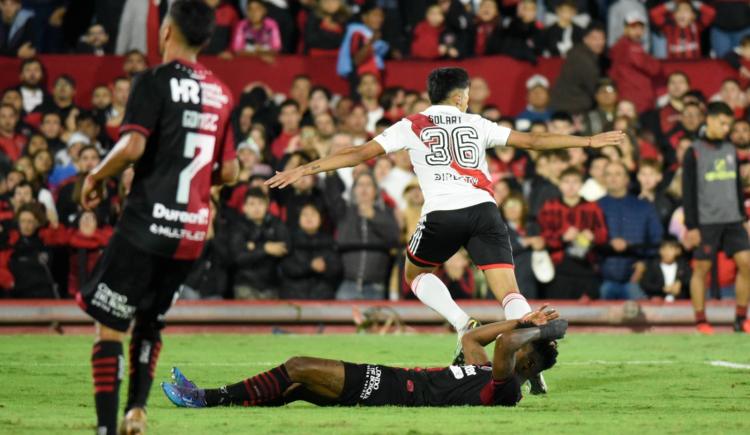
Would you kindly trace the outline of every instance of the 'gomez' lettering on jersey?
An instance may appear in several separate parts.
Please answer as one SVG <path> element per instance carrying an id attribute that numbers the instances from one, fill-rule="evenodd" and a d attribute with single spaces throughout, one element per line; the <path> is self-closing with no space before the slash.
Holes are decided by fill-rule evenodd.
<path id="1" fill-rule="evenodd" d="M 121 133 L 136 132 L 148 137 L 145 152 L 135 166 L 135 175 L 119 228 L 134 244 L 150 252 L 179 259 L 196 259 L 202 250 L 209 224 L 209 192 L 213 170 L 220 162 L 234 160 L 234 140 L 229 122 L 232 103 L 229 89 L 202 65 L 176 61 L 146 71 L 134 79 Z"/>
<path id="2" fill-rule="evenodd" d="M 374 139 L 389 153 L 407 149 L 426 201 L 421 211 L 423 215 L 436 210 L 452 210 L 469 207 L 484 202 L 495 202 L 486 157 L 486 148 L 505 145 L 511 131 L 477 115 L 464 113 L 452 106 L 435 105 L 422 112 L 403 119 L 387 129 Z"/>

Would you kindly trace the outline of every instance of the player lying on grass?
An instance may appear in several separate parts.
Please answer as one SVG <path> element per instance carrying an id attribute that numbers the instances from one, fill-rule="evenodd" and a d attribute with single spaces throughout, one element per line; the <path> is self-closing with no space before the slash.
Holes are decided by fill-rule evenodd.
<path id="1" fill-rule="evenodd" d="M 545 305 L 540 310 L 529 313 L 521 319 L 493 323 L 470 330 L 462 338 L 467 365 L 420 369 L 405 369 L 372 364 L 356 364 L 334 360 L 309 357 L 293 357 L 278 367 L 237 383 L 213 389 L 201 389 L 190 381 L 175 367 L 172 372 L 174 383 L 163 383 L 162 388 L 169 399 L 177 406 L 197 408 L 234 405 L 249 406 L 282 406 L 300 399 L 318 405 L 361 406 L 475 406 L 486 405 L 515 406 L 521 399 L 521 385 L 526 379 L 554 366 L 558 354 L 556 340 L 563 337 L 567 328 L 567 320 L 557 319 L 558 313 Z M 494 341 L 495 347 L 492 360 L 487 355 L 484 346 Z"/>
<path id="2" fill-rule="evenodd" d="M 279 172 L 265 183 L 272 188 L 283 188 L 293 184 L 302 177 L 354 166 L 385 154 L 407 150 L 425 199 L 420 220 L 406 249 L 405 282 L 422 302 L 443 316 L 456 330 L 459 338 L 453 363 L 457 365 L 465 363 L 460 344 L 461 335 L 479 324 L 461 310 L 452 298 L 448 289 L 433 272 L 463 246 L 474 263 L 484 274 L 489 288 L 503 307 L 506 319 L 518 319 L 532 310 L 521 292 L 514 274 L 513 256 L 507 227 L 501 216 L 494 198 L 492 179 L 486 157 L 487 149 L 506 146 L 538 151 L 577 147 L 599 148 L 622 145 L 625 135 L 620 130 L 587 137 L 582 137 L 545 133 L 529 133 L 514 131 L 475 114 L 468 113 L 470 75 L 464 69 L 452 67 L 434 69 L 427 78 L 427 92 L 432 105 L 424 111 L 405 117 L 366 144 L 341 149 L 316 161 Z M 533 393 L 543 393 L 547 390 L 542 376 L 530 379 Z"/>

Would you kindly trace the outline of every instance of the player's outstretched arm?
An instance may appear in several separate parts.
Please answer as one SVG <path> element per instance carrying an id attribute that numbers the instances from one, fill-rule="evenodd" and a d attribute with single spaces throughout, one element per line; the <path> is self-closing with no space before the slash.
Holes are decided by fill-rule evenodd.
<path id="1" fill-rule="evenodd" d="M 613 131 L 602 133 L 592 136 L 577 136 L 548 133 L 526 133 L 513 130 L 510 134 L 507 141 L 508 146 L 524 149 L 530 149 L 540 151 L 567 148 L 583 147 L 596 148 L 601 148 L 609 146 L 619 146 L 624 142 L 625 136 L 623 132 L 619 131 Z"/>
<path id="2" fill-rule="evenodd" d="M 81 204 L 86 209 L 90 209 L 96 206 L 101 199 L 101 184 L 109 178 L 118 175 L 142 156 L 144 152 L 146 144 L 146 136 L 134 131 L 128 133 L 123 136 L 106 156 L 102 162 L 88 174 L 84 181 L 81 192 Z"/>
<path id="3" fill-rule="evenodd" d="M 272 188 L 283 188 L 292 184 L 304 176 L 330 171 L 345 167 L 352 167 L 368 160 L 384 154 L 386 150 L 377 142 L 372 140 L 361 146 L 355 146 L 343 148 L 328 156 L 298 167 L 277 173 L 271 178 L 264 183 Z"/>

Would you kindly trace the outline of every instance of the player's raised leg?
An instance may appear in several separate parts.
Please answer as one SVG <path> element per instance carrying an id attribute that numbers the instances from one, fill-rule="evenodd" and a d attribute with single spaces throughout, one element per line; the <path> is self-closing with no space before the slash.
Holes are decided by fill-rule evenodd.
<path id="1" fill-rule="evenodd" d="M 471 319 L 456 303 L 451 296 L 449 290 L 441 280 L 433 273 L 435 266 L 430 266 L 424 267 L 414 264 L 407 256 L 405 270 L 405 278 L 406 282 L 420 301 L 437 312 L 450 323 L 459 334 L 459 339 Z"/>

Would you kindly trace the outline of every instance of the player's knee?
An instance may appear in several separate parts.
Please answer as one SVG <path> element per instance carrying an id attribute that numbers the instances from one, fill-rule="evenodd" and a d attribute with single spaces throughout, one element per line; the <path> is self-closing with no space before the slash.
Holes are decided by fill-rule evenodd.
<path id="1" fill-rule="evenodd" d="M 291 357 L 283 364 L 286 370 L 291 379 L 299 379 L 300 375 L 303 374 L 307 366 L 306 362 L 307 358 L 303 357 Z"/>
<path id="2" fill-rule="evenodd" d="M 96 337 L 97 341 L 116 341 L 121 342 L 123 341 L 124 333 L 113 329 L 99 323 L 96 323 Z"/>

